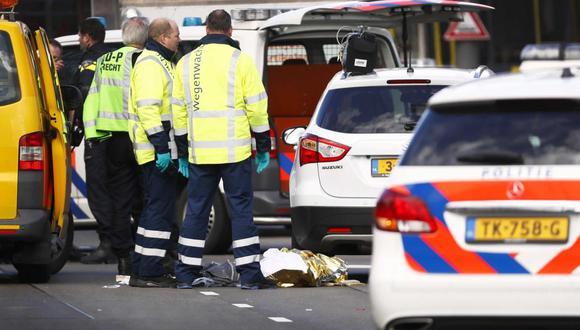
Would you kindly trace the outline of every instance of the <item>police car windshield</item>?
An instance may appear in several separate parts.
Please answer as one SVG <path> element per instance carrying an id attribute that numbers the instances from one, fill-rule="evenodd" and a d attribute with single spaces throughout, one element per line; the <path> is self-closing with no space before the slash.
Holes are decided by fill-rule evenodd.
<path id="1" fill-rule="evenodd" d="M 523 164 L 528 165 L 551 164 L 580 164 L 580 103 L 568 100 L 517 100 L 515 101 L 501 101 L 493 104 L 481 105 L 466 105 L 454 107 L 445 107 L 427 110 L 422 123 L 415 133 L 414 137 L 401 161 L 402 165 L 422 166 L 427 165 L 490 165 Z"/>
<path id="2" fill-rule="evenodd" d="M 317 119 L 317 125 L 328 130 L 345 133 L 409 133 L 414 127 L 424 110 L 428 99 L 434 94 L 446 86 L 418 85 L 409 85 L 407 86 L 377 86 L 350 88 L 335 89 L 328 92 L 321 106 Z"/>
<path id="3" fill-rule="evenodd" d="M 17 70 L 15 63 L 15 58 L 9 34 L 3 31 L 0 34 L 0 105 L 3 105 L 15 102 L 20 98 L 20 87 L 18 79 Z"/>

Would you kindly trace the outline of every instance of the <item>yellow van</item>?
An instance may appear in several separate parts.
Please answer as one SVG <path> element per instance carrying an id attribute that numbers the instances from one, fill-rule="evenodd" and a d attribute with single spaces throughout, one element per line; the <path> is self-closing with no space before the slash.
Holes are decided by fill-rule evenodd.
<path id="1" fill-rule="evenodd" d="M 70 185 L 70 155 L 67 134 L 64 103 L 45 31 L 41 29 L 33 32 L 22 22 L 14 21 L 12 13 L 2 13 L 0 19 L 0 208 L 0 258 L 13 264 L 18 271 L 19 279 L 24 282 L 45 282 L 63 267 L 72 246 L 73 228 L 69 205 Z M 67 105 L 80 104 L 80 96 L 74 87 L 68 86 L 62 89 L 63 93 L 69 96 Z"/>

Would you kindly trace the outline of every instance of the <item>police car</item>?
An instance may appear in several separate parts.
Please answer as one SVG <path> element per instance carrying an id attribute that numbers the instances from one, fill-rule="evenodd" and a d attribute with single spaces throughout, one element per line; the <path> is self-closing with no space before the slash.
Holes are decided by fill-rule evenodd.
<path id="1" fill-rule="evenodd" d="M 460 329 L 576 329 L 580 327 L 580 168 L 580 70 L 564 69 L 498 76 L 445 89 L 431 99 L 408 147 L 389 179 L 386 189 L 377 202 L 370 279 L 370 295 L 374 321 L 380 329 L 438 329 L 452 325 Z"/>
<path id="2" fill-rule="evenodd" d="M 580 66 L 580 43 L 542 43 L 540 44 L 530 44 L 525 46 L 520 53 L 521 64 L 519 69 L 523 72 L 543 70 L 551 68 L 552 69 L 570 67 L 570 65 L 576 66 Z"/>
<path id="3" fill-rule="evenodd" d="M 442 68 L 410 68 L 378 69 L 369 74 L 353 76 L 340 72 L 330 81 L 307 128 L 299 127 L 287 130 L 286 143 L 297 144 L 297 152 L 290 178 L 290 198 L 292 222 L 292 247 L 334 254 L 367 251 L 372 241 L 373 212 L 376 199 L 389 181 L 389 177 L 410 140 L 413 130 L 424 110 L 428 99 L 435 93 L 448 86 L 488 76 L 494 72 L 483 66 L 475 70 Z"/>

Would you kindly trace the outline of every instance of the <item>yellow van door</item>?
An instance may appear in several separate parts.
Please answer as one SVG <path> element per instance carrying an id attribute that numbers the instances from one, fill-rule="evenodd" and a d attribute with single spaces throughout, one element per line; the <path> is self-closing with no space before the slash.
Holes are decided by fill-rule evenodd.
<path id="1" fill-rule="evenodd" d="M 51 146 L 54 192 L 53 220 L 53 224 L 58 223 L 59 227 L 63 229 L 64 223 L 64 219 L 63 215 L 68 213 L 69 207 L 70 183 L 70 154 L 65 131 L 66 126 L 64 114 L 64 106 L 61 94 L 58 78 L 53 59 L 49 51 L 48 40 L 45 32 L 42 28 L 34 32 L 38 50 L 43 87 L 46 93 L 45 98 L 50 117 L 50 123 L 53 130 L 52 135 Z"/>

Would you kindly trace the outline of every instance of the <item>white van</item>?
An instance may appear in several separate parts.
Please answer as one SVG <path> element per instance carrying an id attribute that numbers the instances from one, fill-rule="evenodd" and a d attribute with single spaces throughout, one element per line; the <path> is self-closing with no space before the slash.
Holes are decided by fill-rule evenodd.
<path id="1" fill-rule="evenodd" d="M 240 42 L 241 49 L 252 56 L 263 78 L 269 97 L 269 110 L 272 142 L 271 161 L 267 169 L 260 175 L 253 174 L 254 200 L 254 221 L 259 224 L 290 224 L 289 182 L 294 156 L 294 147 L 282 143 L 280 135 L 283 130 L 292 126 L 306 126 L 328 81 L 342 68 L 338 59 L 341 47 L 338 42 L 344 35 L 357 29 L 362 25 L 366 27 L 366 31 L 375 35 L 377 40 L 377 68 L 390 68 L 400 66 L 398 52 L 388 28 L 400 23 L 401 13 L 405 12 L 409 22 L 452 20 L 460 19 L 462 9 L 472 10 L 480 5 L 450 1 L 425 5 L 378 1 L 384 5 L 370 8 L 366 2 L 353 2 L 349 5 L 339 4 L 329 4 L 299 9 L 279 14 L 279 10 L 250 10 L 233 13 L 233 38 Z M 231 228 L 222 192 L 216 196 L 210 219 L 206 244 L 206 252 L 221 252 L 227 250 L 231 243 Z M 81 147 L 76 150 L 76 165 L 73 176 L 72 209 L 77 222 L 86 221 L 92 218 L 86 198 L 84 166 Z M 181 43 L 179 56 L 191 51 L 205 34 L 205 26 L 180 26 Z M 58 38 L 64 49 L 63 57 L 70 73 L 74 71 L 81 55 L 78 45 L 78 35 L 71 35 Z M 115 48 L 121 47 L 121 34 L 119 30 L 107 31 L 105 42 Z M 186 196 L 185 192 L 180 195 L 178 203 L 178 214 L 180 220 L 184 214 Z"/>

